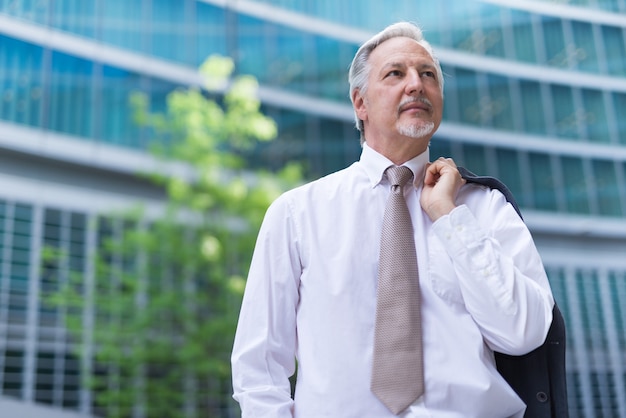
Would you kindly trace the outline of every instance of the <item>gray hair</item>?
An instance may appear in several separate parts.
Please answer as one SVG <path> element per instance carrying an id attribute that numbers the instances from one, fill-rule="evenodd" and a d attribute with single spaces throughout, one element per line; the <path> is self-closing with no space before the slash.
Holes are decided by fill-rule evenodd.
<path id="1" fill-rule="evenodd" d="M 427 51 L 431 56 L 435 64 L 438 79 L 442 96 L 443 96 L 443 87 L 444 81 L 441 67 L 438 59 L 435 55 L 431 45 L 425 40 L 420 26 L 407 22 L 399 22 L 389 26 L 368 40 L 358 49 L 350 66 L 349 73 L 350 97 L 353 104 L 353 92 L 358 89 L 362 95 L 366 93 L 368 85 L 367 83 L 370 71 L 369 58 L 373 50 L 379 45 L 385 41 L 397 37 L 407 37 L 413 39 Z M 363 121 L 358 118 L 355 109 L 355 125 L 361 136 L 361 143 L 365 142 L 364 133 L 364 126 Z"/>

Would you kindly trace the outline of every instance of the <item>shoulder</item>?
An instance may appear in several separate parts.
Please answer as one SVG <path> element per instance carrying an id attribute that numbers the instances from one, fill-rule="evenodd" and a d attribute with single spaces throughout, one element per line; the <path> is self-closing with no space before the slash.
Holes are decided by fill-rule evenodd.
<path id="1" fill-rule="evenodd" d="M 490 176 L 480 176 L 475 174 L 463 167 L 458 167 L 459 171 L 462 177 L 467 181 L 467 185 L 481 188 L 496 196 L 500 201 L 502 196 L 515 210 L 518 216 L 522 219 L 522 215 L 517 203 L 514 195 L 504 183 L 497 178 Z"/>
<path id="2" fill-rule="evenodd" d="M 500 189 L 481 184 L 473 183 L 467 183 L 461 189 L 457 197 L 457 204 L 465 204 L 478 219 L 482 219 L 488 223 L 498 218 L 504 217 L 516 222 L 522 220 L 515 203 L 510 201 Z"/>
<path id="3" fill-rule="evenodd" d="M 358 167 L 356 163 L 346 168 L 334 172 L 312 181 L 285 192 L 277 199 L 275 203 L 284 204 L 288 202 L 300 202 L 313 199 L 317 199 L 326 196 L 332 196 L 344 188 L 350 188 L 362 175 L 362 170 Z"/>

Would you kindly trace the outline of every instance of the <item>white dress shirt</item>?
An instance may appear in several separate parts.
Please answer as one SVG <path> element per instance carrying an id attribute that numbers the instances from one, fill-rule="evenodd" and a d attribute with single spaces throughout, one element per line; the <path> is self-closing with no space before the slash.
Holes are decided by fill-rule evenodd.
<path id="1" fill-rule="evenodd" d="M 370 382 L 376 302 L 377 273 L 382 220 L 390 186 L 383 172 L 393 163 L 364 144 L 361 160 L 345 169 L 285 193 L 268 208 L 256 245 L 242 306 L 232 356 L 234 398 L 240 403 L 244 418 L 383 418 L 395 416 L 370 392 Z M 457 209 L 433 223 L 421 208 L 419 201 L 429 151 L 404 164 L 415 173 L 415 182 L 404 189 L 413 222 L 422 299 L 425 394 L 399 416 L 406 418 L 487 418 L 522 417 L 525 406 L 496 370 L 493 350 L 514 355 L 525 354 L 543 343 L 552 319 L 553 299 L 545 271 L 528 229 L 500 192 L 472 184 L 463 185 L 457 197 Z M 299 361 L 295 401 L 290 398 L 289 378 L 295 371 L 294 357 Z"/>

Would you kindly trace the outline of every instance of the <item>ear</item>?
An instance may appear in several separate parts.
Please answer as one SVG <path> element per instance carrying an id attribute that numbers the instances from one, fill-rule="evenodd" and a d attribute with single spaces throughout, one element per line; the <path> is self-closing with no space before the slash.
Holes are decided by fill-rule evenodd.
<path id="1" fill-rule="evenodd" d="M 365 98 L 361 94 L 360 90 L 354 89 L 352 92 L 352 99 L 353 105 L 355 112 L 359 119 L 363 121 L 367 120 L 367 107 Z"/>

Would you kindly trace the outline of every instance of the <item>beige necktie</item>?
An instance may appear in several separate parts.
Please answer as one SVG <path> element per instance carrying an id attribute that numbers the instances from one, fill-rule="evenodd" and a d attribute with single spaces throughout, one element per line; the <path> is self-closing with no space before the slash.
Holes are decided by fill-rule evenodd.
<path id="1" fill-rule="evenodd" d="M 417 260 L 411 219 L 403 193 L 403 186 L 412 176 L 412 171 L 407 167 L 391 166 L 385 172 L 391 184 L 391 192 L 385 211 L 382 229 L 378 281 L 376 319 L 371 386 L 372 392 L 396 415 L 413 403 L 424 391 L 420 305 Z"/>

